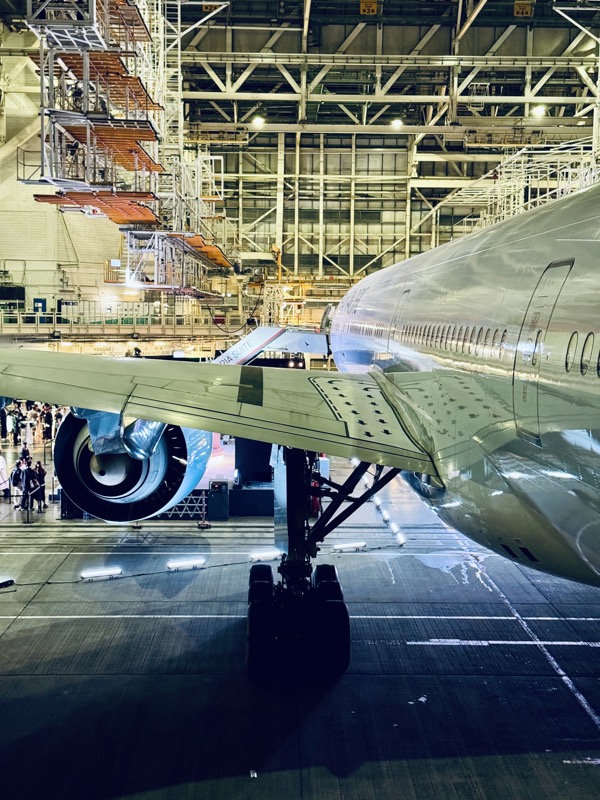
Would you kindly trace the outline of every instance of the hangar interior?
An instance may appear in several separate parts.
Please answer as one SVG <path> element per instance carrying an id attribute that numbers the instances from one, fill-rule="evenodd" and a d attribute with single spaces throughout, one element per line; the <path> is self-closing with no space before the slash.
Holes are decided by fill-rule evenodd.
<path id="1" fill-rule="evenodd" d="M 118 0 L 55 2 L 2 0 L 0 50 L 0 335 L 37 341 L 38 346 L 123 354 L 136 339 L 144 353 L 211 357 L 258 324 L 318 326 L 329 303 L 334 305 L 351 285 L 366 274 L 595 181 L 599 137 L 598 3 L 506 0 L 418 2 L 355 0 L 208 3 L 149 0 L 137 3 Z"/>
<path id="2" fill-rule="evenodd" d="M 0 341 L 49 351 L 210 359 L 262 325 L 317 330 L 343 294 L 363 276 L 596 181 L 600 148 L 600 2 L 596 0 L 220 0 L 0 0 Z M 4 793 L 16 798 L 59 797 L 69 800 L 221 798 L 410 800 L 596 800 L 600 795 L 600 682 L 597 589 L 530 570 L 518 556 L 509 561 L 447 527 L 397 475 L 335 530 L 314 559 L 341 595 L 340 570 L 353 647 L 350 668 L 335 680 L 302 681 L 284 669 L 264 683 L 247 681 L 249 570 L 280 558 L 273 507 L 229 517 L 242 492 L 228 494 L 231 443 L 217 442 L 205 486 L 167 514 L 138 524 L 106 524 L 58 501 L 51 436 L 3 437 L 3 458 L 14 463 L 24 442 L 46 469 L 47 503 L 19 508 L 12 487 L 0 505 L 0 690 L 3 710 L 0 756 Z M 355 464 L 333 457 L 330 474 L 353 492 L 359 482 Z M 305 366 L 299 346 L 288 344 L 285 366 Z M 381 476 L 363 461 L 364 497 Z M 319 646 L 302 651 L 308 666 L 319 665 Z M 246 385 L 245 396 L 262 392 L 262 385 Z M 326 359 L 312 358 L 311 366 L 332 367 Z M 270 478 L 270 445 L 263 467 Z"/>

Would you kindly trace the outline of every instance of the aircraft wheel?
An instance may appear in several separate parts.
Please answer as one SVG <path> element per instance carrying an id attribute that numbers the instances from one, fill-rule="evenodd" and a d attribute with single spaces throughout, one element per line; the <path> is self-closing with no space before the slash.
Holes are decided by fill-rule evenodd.
<path id="1" fill-rule="evenodd" d="M 248 593 L 248 603 L 259 602 L 269 603 L 273 601 L 273 582 L 269 583 L 268 581 L 255 581 L 250 583 Z"/>
<path id="2" fill-rule="evenodd" d="M 315 595 L 318 601 L 343 601 L 343 595 L 340 583 L 336 580 L 322 580 L 315 586 Z"/>
<path id="3" fill-rule="evenodd" d="M 273 575 L 273 570 L 270 564 L 256 563 L 251 566 L 249 574 L 249 585 L 257 581 L 263 582 L 266 581 L 273 585 L 274 580 Z"/>
<path id="4" fill-rule="evenodd" d="M 276 614 L 274 602 L 253 601 L 248 605 L 246 664 L 249 678 L 255 680 L 267 677 L 271 674 L 273 667 L 273 662 L 276 633 Z"/>
<path id="5" fill-rule="evenodd" d="M 312 580 L 313 586 L 317 586 L 322 581 L 337 581 L 339 584 L 339 577 L 337 567 L 331 564 L 317 564 L 314 569 L 312 575 Z"/>
<path id="6" fill-rule="evenodd" d="M 338 600 L 329 600 L 316 604 L 317 652 L 325 675 L 334 676 L 341 674 L 347 669 L 350 663 L 350 657 L 351 645 L 349 616 L 346 604 Z"/>

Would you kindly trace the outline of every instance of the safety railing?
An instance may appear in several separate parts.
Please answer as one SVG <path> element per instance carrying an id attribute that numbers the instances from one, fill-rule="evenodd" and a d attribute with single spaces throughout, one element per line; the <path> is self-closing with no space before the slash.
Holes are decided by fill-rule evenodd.
<path id="1" fill-rule="evenodd" d="M 0 334 L 45 335 L 50 339 L 60 339 L 64 335 L 79 335 L 92 334 L 96 339 L 103 335 L 112 336 L 144 335 L 153 337 L 172 336 L 214 336 L 219 329 L 213 322 L 210 314 L 114 315 L 109 312 L 99 315 L 87 315 L 67 310 L 58 313 L 0 310 Z"/>

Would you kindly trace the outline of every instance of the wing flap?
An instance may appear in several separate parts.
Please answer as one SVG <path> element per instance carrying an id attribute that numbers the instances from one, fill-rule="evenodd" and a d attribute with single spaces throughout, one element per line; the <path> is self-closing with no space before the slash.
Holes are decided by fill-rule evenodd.
<path id="1" fill-rule="evenodd" d="M 436 475 L 432 459 L 409 434 L 401 412 L 385 397 L 376 380 L 369 375 L 208 364 L 193 364 L 137 359 L 123 359 L 6 349 L 0 352 L 0 394 L 120 413 L 127 417 L 152 419 L 178 425 L 216 431 L 299 448 L 319 451 Z"/>

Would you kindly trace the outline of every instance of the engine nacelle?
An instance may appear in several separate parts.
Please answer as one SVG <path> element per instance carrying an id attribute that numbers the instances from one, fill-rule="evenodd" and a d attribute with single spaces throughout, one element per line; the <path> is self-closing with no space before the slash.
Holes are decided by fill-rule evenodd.
<path id="1" fill-rule="evenodd" d="M 123 523 L 153 517 L 169 509 L 186 497 L 196 486 L 204 473 L 212 451 L 212 434 L 204 431 L 167 425 L 151 456 L 142 460 L 132 458 L 127 452 L 94 454 L 86 420 L 69 413 L 61 423 L 55 441 L 54 456 L 56 476 L 67 496 L 83 511 L 109 522 Z"/>

